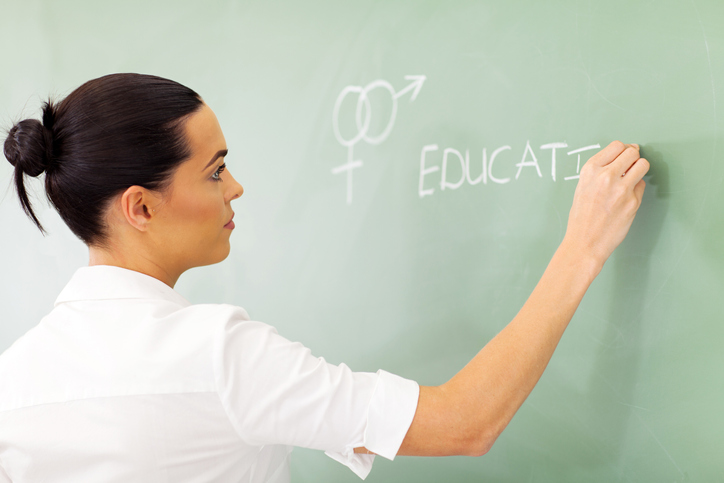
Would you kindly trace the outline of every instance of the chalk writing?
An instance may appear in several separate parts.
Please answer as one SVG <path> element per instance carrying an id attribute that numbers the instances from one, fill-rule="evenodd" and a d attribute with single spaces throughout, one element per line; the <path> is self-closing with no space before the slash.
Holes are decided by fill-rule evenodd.
<path id="1" fill-rule="evenodd" d="M 505 184 L 511 182 L 511 177 L 498 177 L 502 173 L 506 172 L 505 167 L 496 168 L 496 175 L 493 170 L 497 157 L 503 152 L 512 151 L 512 147 L 507 145 L 501 146 L 494 150 L 488 160 L 486 147 L 482 149 L 482 171 L 476 178 L 472 178 L 469 149 L 465 150 L 464 157 L 460 150 L 449 147 L 443 150 L 441 163 L 433 164 L 431 153 L 439 150 L 437 143 L 423 146 L 421 151 L 418 190 L 418 194 L 420 198 L 434 194 L 436 188 L 426 186 L 426 178 L 432 178 L 432 174 L 440 172 L 439 191 L 455 190 L 461 187 L 467 180 L 468 185 L 488 184 L 488 180 L 496 184 Z M 520 161 L 514 165 L 517 169 L 515 180 L 519 178 L 524 168 L 534 169 L 536 174 L 539 178 L 543 177 L 538 159 L 529 141 L 526 141 Z M 551 150 L 551 179 L 556 182 L 557 165 L 556 150 L 568 148 L 568 144 L 564 142 L 554 142 L 541 145 L 539 150 Z M 581 147 L 567 152 L 568 156 L 577 155 L 576 162 L 575 175 L 565 176 L 564 180 L 579 179 L 582 152 L 600 149 L 600 144 Z M 454 163 L 460 165 L 461 174 L 459 179 L 451 180 L 448 171 L 449 166 Z"/>
<path id="2" fill-rule="evenodd" d="M 412 82 L 397 92 L 387 80 L 377 79 L 364 86 L 348 85 L 341 90 L 335 102 L 332 116 L 333 132 L 339 144 L 347 149 L 347 158 L 345 163 L 331 169 L 332 175 L 346 173 L 346 202 L 351 205 L 353 190 L 353 171 L 362 167 L 364 163 L 361 159 L 355 159 L 354 148 L 361 141 L 371 145 L 379 145 L 389 137 L 394 127 L 398 109 L 398 98 L 411 91 L 410 102 L 416 99 L 426 79 L 425 75 L 406 75 L 405 80 Z M 508 145 L 499 146 L 488 156 L 487 148 L 482 149 L 481 170 L 474 169 L 477 175 L 473 178 L 469 148 L 463 152 L 453 147 L 447 147 L 442 150 L 441 160 L 437 163 L 432 160 L 433 153 L 439 150 L 439 146 L 435 144 L 424 145 L 421 150 L 418 189 L 419 198 L 433 195 L 436 191 L 432 184 L 432 178 L 439 172 L 439 191 L 456 190 L 466 183 L 472 186 L 480 184 L 506 184 L 519 179 L 524 170 L 531 171 L 539 178 L 543 178 L 539 157 L 527 139 L 519 161 L 513 165 L 517 169 L 513 178 L 511 170 L 500 164 L 510 160 L 502 159 L 498 161 L 499 156 L 508 157 L 506 153 L 515 154 L 512 147 Z M 373 135 L 369 133 L 374 109 L 369 93 L 379 88 L 390 96 L 391 106 L 384 128 L 379 134 Z M 344 100 L 350 95 L 356 95 L 357 99 L 354 111 L 354 122 L 356 130 L 351 137 L 345 138 L 340 130 L 340 113 Z M 566 142 L 552 142 L 541 145 L 538 149 L 542 151 L 550 151 L 550 173 L 552 181 L 556 182 L 558 166 L 557 152 L 570 147 Z M 567 156 L 576 155 L 575 173 L 564 177 L 564 181 L 578 179 L 581 165 L 581 153 L 601 148 L 599 144 L 593 144 L 565 152 Z M 452 180 L 449 168 L 455 165 L 460 165 L 460 177 Z M 572 167 L 568 167 L 566 171 L 572 174 Z"/>
<path id="3" fill-rule="evenodd" d="M 426 78 L 424 75 L 406 75 L 405 79 L 412 82 L 399 91 L 395 91 L 390 83 L 381 79 L 373 81 L 363 87 L 350 85 L 345 87 L 338 96 L 335 103 L 332 117 L 334 134 L 337 140 L 342 146 L 347 148 L 347 159 L 345 163 L 332 169 L 333 174 L 347 173 L 347 204 L 352 204 L 352 174 L 354 170 L 363 167 L 363 161 L 359 159 L 355 160 L 353 152 L 354 146 L 362 140 L 371 145 L 377 145 L 383 142 L 390 134 L 394 126 L 398 107 L 397 99 L 412 90 L 410 101 L 414 101 L 419 93 Z M 392 105 L 388 120 L 382 132 L 375 136 L 370 136 L 369 131 L 372 115 L 372 106 L 368 94 L 375 89 L 382 89 L 388 92 L 391 98 Z M 355 113 L 356 134 L 350 138 L 345 139 L 341 132 L 339 124 L 339 115 L 342 104 L 346 97 L 352 93 L 358 96 Z"/>

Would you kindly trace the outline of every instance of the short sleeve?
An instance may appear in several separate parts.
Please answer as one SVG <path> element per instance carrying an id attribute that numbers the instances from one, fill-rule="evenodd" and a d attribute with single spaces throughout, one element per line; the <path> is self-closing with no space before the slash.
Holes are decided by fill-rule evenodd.
<path id="1" fill-rule="evenodd" d="M 216 335 L 214 350 L 214 369 L 218 393 L 230 420 L 243 441 L 251 445 L 282 444 L 324 450 L 329 456 L 346 465 L 363 479 L 369 474 L 374 456 L 353 453 L 354 447 L 363 447 L 392 461 L 397 452 L 415 415 L 419 394 L 419 387 L 416 382 L 382 371 L 375 373 L 353 372 L 345 364 L 335 365 L 312 355 L 310 350 L 299 343 L 284 339 L 271 325 L 249 320 L 243 309 L 236 309 Z"/>

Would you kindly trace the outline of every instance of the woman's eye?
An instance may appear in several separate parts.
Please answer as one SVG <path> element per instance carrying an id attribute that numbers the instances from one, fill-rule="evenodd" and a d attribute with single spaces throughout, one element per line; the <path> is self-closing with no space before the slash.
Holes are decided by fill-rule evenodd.
<path id="1" fill-rule="evenodd" d="M 226 164 L 225 163 L 220 166 L 219 167 L 212 176 L 212 179 L 216 181 L 222 181 L 220 177 L 221 173 L 225 170 L 226 166 Z"/>

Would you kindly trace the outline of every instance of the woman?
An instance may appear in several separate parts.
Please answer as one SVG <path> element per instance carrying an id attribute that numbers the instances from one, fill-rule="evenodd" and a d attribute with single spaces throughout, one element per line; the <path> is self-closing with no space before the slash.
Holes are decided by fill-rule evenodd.
<path id="1" fill-rule="evenodd" d="M 487 452 L 539 379 L 585 291 L 629 229 L 643 196 L 648 162 L 639 156 L 638 146 L 614 142 L 592 157 L 581 171 L 565 237 L 533 293 L 513 321 L 447 383 L 428 388 L 386 372 L 356 373 L 311 356 L 309 350 L 278 335 L 271 326 L 250 320 L 243 308 L 226 305 L 191 305 L 172 289 L 181 274 L 190 268 L 220 262 L 228 256 L 234 223 L 231 202 L 244 193 L 225 165 L 227 145 L 214 113 L 195 92 L 170 80 L 138 74 L 113 74 L 85 83 L 57 105 L 45 104 L 42 121 L 23 120 L 11 129 L 4 145 L 5 156 L 15 168 L 15 183 L 23 209 L 42 231 L 24 188 L 24 177 L 45 174 L 46 194 L 72 231 L 90 248 L 90 266 L 79 269 L 58 298 L 52 312 L 0 356 L 0 481 L 288 481 L 291 446 L 320 448 L 364 478 L 370 471 L 374 455 L 481 455 Z"/>

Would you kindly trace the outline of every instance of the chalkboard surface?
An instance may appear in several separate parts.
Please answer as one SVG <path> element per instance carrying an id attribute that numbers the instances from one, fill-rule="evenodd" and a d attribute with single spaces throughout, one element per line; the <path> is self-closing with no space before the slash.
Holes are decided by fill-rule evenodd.
<path id="1" fill-rule="evenodd" d="M 493 449 L 482 458 L 378 458 L 368 481 L 403 482 L 718 481 L 724 473 L 724 316 L 724 175 L 722 125 L 724 118 L 724 3 L 717 1 L 385 2 L 92 2 L 49 1 L 5 2 L 0 7 L 1 68 L 0 119 L 6 128 L 23 116 L 39 116 L 38 104 L 50 93 L 62 97 L 84 81 L 111 72 L 144 72 L 176 79 L 198 91 L 218 115 L 229 145 L 228 165 L 247 192 L 234 206 L 237 214 L 230 258 L 220 265 L 192 270 L 176 288 L 191 301 L 235 303 L 332 362 L 344 362 L 359 371 L 389 370 L 429 386 L 445 382 L 511 319 L 527 298 L 563 236 L 580 163 L 613 139 L 639 143 L 652 166 L 642 207 L 630 233 L 588 292 L 542 379 Z M 87 252 L 50 210 L 39 210 L 51 234 L 44 239 L 24 217 L 12 190 L 3 188 L 1 207 L 0 351 L 39 321 L 75 269 L 87 263 Z M 358 481 L 351 472 L 318 452 L 297 449 L 292 462 L 293 482 Z M 10 185 L 11 166 L 0 165 L 2 186 Z"/>

